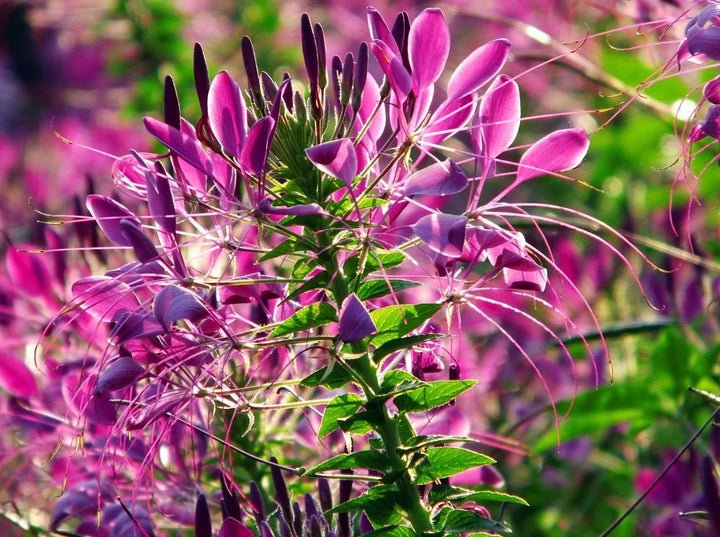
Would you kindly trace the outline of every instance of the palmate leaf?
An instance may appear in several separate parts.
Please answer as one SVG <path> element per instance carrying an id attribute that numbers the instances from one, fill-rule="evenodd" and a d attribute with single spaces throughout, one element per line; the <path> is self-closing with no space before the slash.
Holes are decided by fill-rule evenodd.
<path id="1" fill-rule="evenodd" d="M 455 475 L 471 468 L 495 463 L 495 460 L 487 456 L 467 449 L 454 447 L 428 448 L 425 458 L 415 467 L 416 473 L 416 483 L 420 485 L 429 483 L 433 481 Z"/>
<path id="2" fill-rule="evenodd" d="M 269 337 L 277 337 L 300 332 L 313 328 L 321 326 L 337 320 L 337 314 L 334 308 L 328 303 L 324 302 L 319 302 L 306 307 L 299 310 L 292 316 L 282 323 L 269 334 Z"/>
<path id="3" fill-rule="evenodd" d="M 472 387 L 477 382 L 473 380 L 454 380 L 450 381 L 439 381 L 431 382 L 424 386 L 395 397 L 394 402 L 399 411 L 404 412 L 418 412 L 432 409 L 444 405 Z"/>

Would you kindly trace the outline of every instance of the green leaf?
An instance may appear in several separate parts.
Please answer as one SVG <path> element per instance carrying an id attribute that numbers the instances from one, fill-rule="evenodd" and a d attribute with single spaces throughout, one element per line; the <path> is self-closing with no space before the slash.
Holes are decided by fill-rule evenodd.
<path id="1" fill-rule="evenodd" d="M 440 447 L 438 448 L 429 448 L 423 460 L 416 467 L 416 483 L 420 485 L 429 483 L 435 480 L 452 476 L 472 468 L 494 463 L 495 460 L 487 456 L 467 449 L 454 447 Z"/>
<path id="2" fill-rule="evenodd" d="M 334 307 L 326 302 L 319 302 L 298 310 L 294 315 L 282 323 L 269 334 L 269 337 L 277 337 L 300 332 L 316 327 L 324 325 L 337 320 L 337 315 Z"/>
<path id="3" fill-rule="evenodd" d="M 402 337 L 432 317 L 440 308 L 442 304 L 425 304 L 407 305 L 395 305 L 375 310 L 370 315 L 377 329 L 378 333 L 371 338 L 370 343 L 378 347 L 389 341 Z"/>
<path id="4" fill-rule="evenodd" d="M 374 525 L 381 526 L 388 526 L 400 523 L 402 519 L 402 515 L 399 506 L 402 500 L 400 492 L 392 485 L 378 485 L 371 488 L 364 494 L 334 507 L 329 513 L 353 512 L 364 511 L 367 516 Z"/>
<path id="5" fill-rule="evenodd" d="M 449 533 L 460 533 L 482 531 L 493 531 L 503 533 L 507 533 L 512 532 L 507 527 L 499 522 L 483 517 L 476 513 L 471 511 L 447 507 L 442 509 L 436 518 L 434 524 L 436 529 L 442 531 Z"/>
<path id="6" fill-rule="evenodd" d="M 384 376 L 381 385 L 381 390 L 384 392 L 389 392 L 404 384 L 409 384 L 417 382 L 423 382 L 410 373 L 402 370 L 397 369 L 387 372 Z"/>
<path id="7" fill-rule="evenodd" d="M 338 424 L 343 431 L 358 434 L 366 434 L 374 429 L 372 423 L 377 421 L 377 417 L 375 413 L 368 411 L 365 411 L 356 413 L 346 418 L 338 420 Z"/>
<path id="8" fill-rule="evenodd" d="M 364 282 L 359 285 L 356 294 L 360 300 L 368 300 L 378 298 L 394 292 L 398 292 L 415 287 L 421 283 L 407 280 L 389 280 L 389 282 L 383 279 L 377 279 Z"/>
<path id="9" fill-rule="evenodd" d="M 378 470 L 382 472 L 386 471 L 389 465 L 388 459 L 381 452 L 374 450 L 365 450 L 336 456 L 317 465 L 306 472 L 308 474 L 314 474 L 332 469 L 354 469 L 358 468 Z"/>
<path id="10" fill-rule="evenodd" d="M 269 251 L 259 258 L 258 263 L 275 258 L 281 256 L 285 255 L 296 250 L 297 248 L 297 240 L 294 238 L 289 238 L 281 243 L 277 246 Z"/>
<path id="11" fill-rule="evenodd" d="M 364 534 L 364 537 L 416 537 L 414 531 L 410 527 L 393 525 L 394 526 L 389 526 Z"/>
<path id="12" fill-rule="evenodd" d="M 445 337 L 443 334 L 421 334 L 393 339 L 381 345 L 372 354 L 372 358 L 375 363 L 379 363 L 381 359 L 388 355 L 400 350 L 410 349 L 414 346 L 423 342 L 438 339 Z"/>
<path id="13" fill-rule="evenodd" d="M 301 382 L 301 385 L 308 387 L 324 386 L 332 390 L 344 386 L 352 381 L 352 375 L 348 370 L 341 366 L 335 364 L 330 372 L 327 373 L 329 366 L 325 366 L 304 378 Z"/>
<path id="14" fill-rule="evenodd" d="M 473 380 L 453 380 L 451 381 L 437 381 L 431 382 L 424 386 L 395 397 L 394 402 L 400 412 L 418 412 L 432 409 L 445 404 L 452 400 L 473 386 L 477 382 Z"/>
<path id="15" fill-rule="evenodd" d="M 351 394 L 343 394 L 336 397 L 329 403 L 325 410 L 318 433 L 318 439 L 322 439 L 336 429 L 339 425 L 338 421 L 353 415 L 357 412 L 359 408 L 363 406 L 364 402 L 358 395 L 350 393 Z"/>
<path id="16" fill-rule="evenodd" d="M 520 504 L 527 506 L 528 504 L 525 500 L 517 496 L 502 492 L 493 490 L 475 491 L 448 485 L 436 485 L 430 491 L 428 495 L 428 502 L 433 505 L 443 502 L 449 502 L 458 503 L 468 501 L 472 501 L 479 504 L 489 501 L 495 501 Z"/>
<path id="17" fill-rule="evenodd" d="M 291 288 L 289 293 L 285 300 L 286 301 L 295 299 L 301 294 L 308 291 L 320 288 L 327 288 L 328 284 L 330 280 L 330 276 L 327 271 L 323 270 L 311 278 L 294 287 Z"/>

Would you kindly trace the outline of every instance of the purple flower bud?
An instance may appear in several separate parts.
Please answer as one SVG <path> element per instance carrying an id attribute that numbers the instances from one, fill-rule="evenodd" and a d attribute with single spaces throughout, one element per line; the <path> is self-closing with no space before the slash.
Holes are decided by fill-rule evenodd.
<path id="1" fill-rule="evenodd" d="M 252 510 L 257 524 L 264 520 L 266 515 L 265 511 L 265 507 L 261 491 L 255 481 L 251 481 L 250 486 L 250 506 Z"/>
<path id="2" fill-rule="evenodd" d="M 211 516 L 205 495 L 201 494 L 198 497 L 196 504 L 195 519 L 195 537 L 212 537 L 212 527 Z"/>
<path id="3" fill-rule="evenodd" d="M 349 104 L 353 88 L 353 84 L 355 63 L 352 53 L 348 52 L 342 65 L 342 73 L 341 96 L 340 101 L 343 108 Z"/>
<path id="4" fill-rule="evenodd" d="M 261 75 L 261 81 L 264 93 L 267 100 L 273 101 L 277 93 L 277 86 L 268 73 L 262 70 Z"/>
<path id="5" fill-rule="evenodd" d="M 340 310 L 338 331 L 340 340 L 346 343 L 352 343 L 360 341 L 377 331 L 377 329 L 369 313 L 363 304 L 353 292 L 344 300 Z"/>
<path id="6" fill-rule="evenodd" d="M 272 479 L 275 489 L 275 499 L 282 512 L 286 519 L 290 524 L 294 520 L 291 508 L 289 495 L 285 481 L 283 477 L 281 469 L 277 467 L 277 459 L 273 456 L 270 460 L 273 464 L 270 466 Z"/>
<path id="7" fill-rule="evenodd" d="M 323 512 L 326 512 L 333 508 L 332 494 L 328 480 L 324 478 L 320 478 L 318 481 L 318 494 L 321 508 Z"/>
<path id="8" fill-rule="evenodd" d="M 231 517 L 224 520 L 218 533 L 218 537 L 255 537 L 251 530 L 236 518 Z"/>
<path id="9" fill-rule="evenodd" d="M 319 80 L 318 50 L 315 36 L 308 13 L 303 13 L 301 17 L 301 34 L 303 57 L 311 87 L 317 87 Z"/>
<path id="10" fill-rule="evenodd" d="M 207 103 L 210 83 L 208 68 L 202 48 L 197 42 L 194 47 L 194 75 L 196 90 L 201 110 L 203 116 L 207 117 L 208 113 Z"/>
<path id="11" fill-rule="evenodd" d="M 368 46 L 364 41 L 360 45 L 355 66 L 354 81 L 352 93 L 352 101 L 351 105 L 354 112 L 357 113 L 361 106 L 363 93 L 367 77 L 368 68 L 369 52 Z"/>
<path id="12" fill-rule="evenodd" d="M 241 40 L 241 51 L 249 87 L 251 91 L 251 95 L 256 105 L 261 111 L 265 109 L 265 105 L 262 96 L 259 73 L 255 51 L 252 42 L 248 36 L 244 36 Z"/>
<path id="13" fill-rule="evenodd" d="M 164 94 L 164 122 L 177 129 L 180 129 L 181 121 L 181 115 L 179 99 L 174 82 L 171 76 L 167 75 L 165 79 Z"/>
<path id="14" fill-rule="evenodd" d="M 224 519 L 233 518 L 240 521 L 242 513 L 235 489 L 231 490 L 229 485 L 224 475 L 221 479 L 222 498 L 221 503 Z"/>
<path id="15" fill-rule="evenodd" d="M 313 32 L 317 49 L 319 75 L 318 78 L 318 84 L 321 89 L 324 89 L 327 85 L 326 48 L 324 34 L 322 27 L 318 22 L 313 25 Z"/>
<path id="16" fill-rule="evenodd" d="M 720 488 L 715 473 L 715 466 L 712 460 L 709 456 L 704 456 L 701 463 L 700 476 L 703 491 L 702 500 L 709 519 L 711 532 L 720 535 Z"/>

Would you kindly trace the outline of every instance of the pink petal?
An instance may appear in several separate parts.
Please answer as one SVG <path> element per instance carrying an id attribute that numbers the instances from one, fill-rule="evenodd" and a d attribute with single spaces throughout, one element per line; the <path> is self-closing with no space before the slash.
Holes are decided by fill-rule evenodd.
<path id="1" fill-rule="evenodd" d="M 23 398 L 31 397 L 37 393 L 37 387 L 36 380 L 32 372 L 24 362 L 13 355 L 2 353 L 0 356 L 0 387 L 15 396 Z"/>
<path id="2" fill-rule="evenodd" d="M 103 369 L 98 378 L 95 390 L 96 395 L 106 391 L 111 391 L 121 389 L 131 385 L 145 372 L 145 368 L 139 364 L 129 356 L 120 356 L 108 366 Z"/>
<path id="3" fill-rule="evenodd" d="M 388 80 L 399 102 L 403 102 L 413 87 L 412 78 L 404 66 L 399 56 L 395 55 L 388 45 L 381 41 L 373 41 L 370 45 L 371 49 Z"/>
<path id="4" fill-rule="evenodd" d="M 519 129 L 521 112 L 520 107 L 520 94 L 516 82 L 506 75 L 501 75 L 495 79 L 482 99 L 478 113 L 480 126 L 482 133 L 482 154 L 493 159 L 508 148 L 515 138 Z"/>
<path id="5" fill-rule="evenodd" d="M 589 147 L 589 139 L 584 130 L 576 128 L 556 131 L 539 140 L 528 149 L 520 159 L 517 175 L 517 182 L 523 181 L 546 174 L 551 174 L 577 167 L 583 159 Z"/>
<path id="6" fill-rule="evenodd" d="M 415 234 L 430 248 L 434 251 L 449 257 L 456 258 L 462 256 L 465 239 L 467 218 L 461 215 L 453 215 L 441 213 L 435 213 L 422 217 L 413 227 Z"/>
<path id="7" fill-rule="evenodd" d="M 385 43 L 396 57 L 400 57 L 401 54 L 393 35 L 382 16 L 374 7 L 367 7 L 367 15 L 370 34 L 373 41 L 381 41 Z"/>
<path id="8" fill-rule="evenodd" d="M 116 201 L 104 196 L 92 194 L 87 197 L 86 202 L 86 206 L 107 238 L 116 244 L 123 246 L 132 246 L 132 243 L 124 233 L 120 225 L 120 221 L 124 219 L 129 221 L 140 227 L 141 225 L 139 219 L 129 210 L 124 206 Z"/>
<path id="9" fill-rule="evenodd" d="M 247 127 L 246 109 L 239 86 L 226 71 L 221 71 L 213 80 L 210 86 L 208 97 L 208 122 L 213 133 L 227 154 L 239 158 L 245 142 Z"/>
<path id="10" fill-rule="evenodd" d="M 73 303 L 79 303 L 84 310 L 97 319 L 109 322 L 121 311 L 135 311 L 140 308 L 140 303 L 129 286 L 121 281 L 104 276 L 91 276 L 80 279 L 72 285 Z"/>
<path id="11" fill-rule="evenodd" d="M 162 122 L 146 116 L 143 120 L 145 127 L 148 132 L 190 164 L 194 166 L 201 171 L 208 175 L 213 176 L 213 167 L 210 158 L 198 140 L 191 136 Z"/>
<path id="12" fill-rule="evenodd" d="M 254 537 L 253 532 L 238 520 L 234 518 L 230 517 L 224 520 L 218 533 L 218 537 Z"/>
<path id="13" fill-rule="evenodd" d="M 32 250 L 36 248 L 33 244 L 21 244 L 9 247 L 6 253 L 6 264 L 12 283 L 29 295 L 36 296 L 41 296 L 47 299 L 51 297 L 50 288 L 50 283 L 51 279 L 50 272 L 46 264 L 46 258 L 37 253 L 22 250 Z"/>
<path id="14" fill-rule="evenodd" d="M 448 159 L 443 162 L 438 162 L 412 174 L 404 183 L 404 196 L 419 195 L 449 195 L 458 193 L 462 191 L 467 187 L 468 181 L 466 175 L 454 161 Z"/>
<path id="15" fill-rule="evenodd" d="M 413 22 L 410 28 L 408 47 L 409 60 L 412 70 L 412 87 L 416 94 L 421 90 L 431 85 L 438 79 L 444 68 L 449 54 L 450 46 L 450 33 L 442 11 L 436 8 L 428 8 L 423 11 Z"/>
<path id="16" fill-rule="evenodd" d="M 188 289 L 171 284 L 164 287 L 156 296 L 153 302 L 153 314 L 166 330 L 170 330 L 171 326 L 178 320 L 185 319 L 196 321 L 201 319 L 209 314 L 208 310 L 200 299 L 193 292 Z"/>
<path id="17" fill-rule="evenodd" d="M 247 141 L 240 158 L 241 165 L 246 172 L 255 175 L 259 175 L 264 172 L 266 166 L 271 143 L 271 138 L 274 132 L 275 122 L 272 117 L 267 116 L 259 120 L 252 126 L 248 135 Z"/>
<path id="18" fill-rule="evenodd" d="M 447 91 L 449 101 L 476 91 L 500 71 L 504 64 L 509 54 L 511 43 L 506 39 L 496 39 L 478 48 L 465 58 L 456 69 L 451 77 Z"/>
<path id="19" fill-rule="evenodd" d="M 451 101 L 446 101 L 436 110 L 422 135 L 422 142 L 428 144 L 438 144 L 451 136 L 464 127 L 472 116 L 475 108 L 475 102 L 476 98 L 475 94 L 469 94 L 465 96 Z"/>
<path id="20" fill-rule="evenodd" d="M 346 138 L 320 144 L 306 149 L 306 154 L 316 167 L 323 172 L 341 180 L 350 188 L 357 174 L 357 156 L 352 141 Z"/>

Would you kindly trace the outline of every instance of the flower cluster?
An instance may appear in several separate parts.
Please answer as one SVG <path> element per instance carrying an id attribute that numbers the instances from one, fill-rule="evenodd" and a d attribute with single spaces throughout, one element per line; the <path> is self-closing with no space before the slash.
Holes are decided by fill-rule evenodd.
<path id="1" fill-rule="evenodd" d="M 282 488 L 273 455 L 281 455 L 287 471 L 303 477 L 356 479 L 339 487 L 340 505 L 332 506 L 324 480 L 320 486 L 321 515 L 311 499 L 306 502 L 304 522 L 283 497 L 272 529 L 261 515 L 252 524 L 264 535 L 320 535 L 336 525 L 349 535 L 347 512 L 365 514 L 353 522 L 365 530 L 408 526 L 417 534 L 508 530 L 485 505 L 494 501 L 522 503 L 521 499 L 499 491 L 466 489 L 464 472 L 487 467 L 494 460 L 477 452 L 471 434 L 482 425 L 458 410 L 474 405 L 461 395 L 472 388 L 483 360 L 483 338 L 494 332 L 537 373 L 552 402 L 551 389 L 520 331 L 533 331 L 554 342 L 575 367 L 554 322 L 582 340 L 581 322 L 599 328 L 589 305 L 554 253 L 542 229 L 545 224 L 582 234 L 628 262 L 611 243 L 578 224 L 578 219 L 622 239 L 599 221 L 567 208 L 539 202 L 512 203 L 508 197 L 518 186 L 546 175 L 572 181 L 564 172 L 581 164 L 590 138 L 581 128 L 563 127 L 527 144 L 514 146 L 521 124 L 520 88 L 514 79 L 502 73 L 512 44 L 500 38 L 476 48 L 446 76 L 451 34 L 440 9 L 426 9 L 413 21 L 403 12 L 390 27 L 376 9 L 367 10 L 371 41 L 343 57 L 326 58 L 324 30 L 304 15 L 301 21 L 303 57 L 308 78 L 307 92 L 289 75 L 277 82 L 259 69 L 250 39 L 241 41 L 247 89 L 224 70 L 211 78 L 200 46 L 195 46 L 194 75 L 201 116 L 194 124 L 183 117 L 173 79 L 166 78 L 164 119 L 144 118 L 145 129 L 166 148 L 157 153 L 134 151 L 115 160 L 112 170 L 115 188 L 130 201 L 91 193 L 78 226 L 94 219 L 110 245 L 102 275 L 90 259 L 70 288 L 71 297 L 48 333 L 45 365 L 59 378 L 77 442 L 94 464 L 76 470 L 52 516 L 53 530 L 79 516 L 78 534 L 91 530 L 90 515 L 101 512 L 99 534 L 120 535 L 133 526 L 150 535 L 157 530 L 154 513 L 189 525 L 195 519 L 197 534 L 211 535 L 207 503 L 195 497 L 222 482 L 226 512 L 239 468 L 253 479 L 268 479 L 258 461 L 271 466 L 277 495 Z M 17 280 L 29 278 L 39 297 L 58 300 L 45 286 L 50 270 L 39 261 L 28 268 L 16 267 Z M 225 514 L 220 535 L 247 535 L 239 513 Z M 53 344 L 66 344 L 74 353 L 61 358 L 52 353 Z M 472 485 L 501 482 L 490 471 Z M 586 314 L 587 322 L 567 311 L 576 305 Z M 34 389 L 17 397 L 38 397 Z M 7 366 L 25 374 L 20 364 Z"/>

